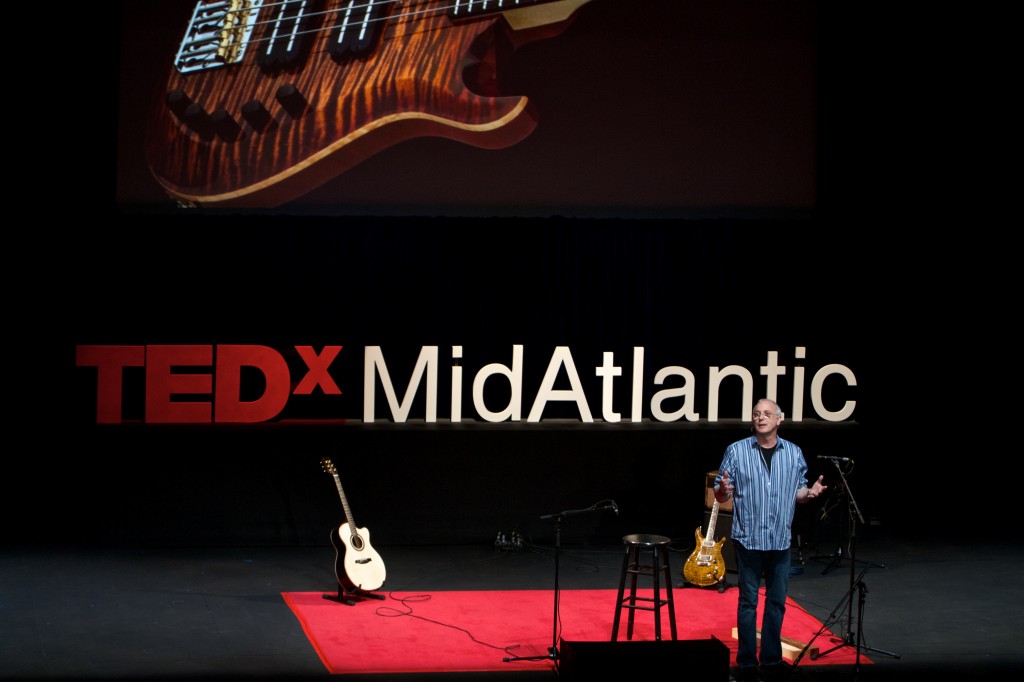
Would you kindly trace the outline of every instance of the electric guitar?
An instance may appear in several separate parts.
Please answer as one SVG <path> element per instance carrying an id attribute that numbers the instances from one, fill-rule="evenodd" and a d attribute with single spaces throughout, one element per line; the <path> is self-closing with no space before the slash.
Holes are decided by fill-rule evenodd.
<path id="1" fill-rule="evenodd" d="M 181 205 L 219 207 L 273 207 L 302 195 L 386 148 L 417 136 L 440 136 L 483 148 L 505 148 L 531 134 L 538 121 L 526 96 L 503 96 L 498 85 L 500 61 L 520 45 L 561 32 L 578 8 L 591 0 L 198 0 L 167 76 L 161 80 L 147 126 L 146 154 L 151 171 L 167 193 Z"/>
<path id="2" fill-rule="evenodd" d="M 695 530 L 696 547 L 685 563 L 683 569 L 683 577 L 692 584 L 703 587 L 713 585 L 725 579 L 726 573 L 726 568 L 721 548 L 726 540 L 725 536 L 719 540 L 714 540 L 715 526 L 719 508 L 719 504 L 716 498 L 713 504 L 707 531 L 707 537 L 702 536 L 700 526 Z"/>
<path id="3" fill-rule="evenodd" d="M 337 528 L 332 529 L 330 536 L 332 544 L 336 551 L 335 572 L 339 583 L 347 592 L 360 591 L 370 591 L 380 588 L 384 583 L 386 576 L 385 566 L 378 553 L 370 544 L 370 532 L 365 528 L 358 528 L 353 519 L 341 482 L 334 465 L 329 458 L 322 458 L 321 463 L 325 471 L 333 476 L 344 509 L 346 520 Z"/>

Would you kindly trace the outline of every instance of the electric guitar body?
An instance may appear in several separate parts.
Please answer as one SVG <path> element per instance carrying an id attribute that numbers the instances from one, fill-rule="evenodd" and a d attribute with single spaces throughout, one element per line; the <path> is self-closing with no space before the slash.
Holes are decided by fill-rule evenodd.
<path id="1" fill-rule="evenodd" d="M 726 540 L 725 536 L 718 540 L 714 540 L 714 534 L 719 505 L 716 499 L 713 506 L 708 525 L 707 536 L 703 536 L 700 527 L 695 530 L 696 546 L 684 565 L 682 573 L 685 579 L 691 584 L 702 587 L 706 587 L 717 584 L 724 580 L 726 575 L 726 567 L 722 552 L 722 548 Z"/>
<path id="2" fill-rule="evenodd" d="M 347 520 L 338 527 L 331 530 L 330 538 L 336 552 L 335 571 L 339 585 L 346 592 L 366 592 L 378 589 L 384 584 L 386 577 L 386 568 L 380 556 L 370 543 L 369 529 L 356 527 L 336 468 L 330 458 L 321 458 L 322 469 L 333 476 Z"/>
<path id="3" fill-rule="evenodd" d="M 484 148 L 503 148 L 521 140 L 535 129 L 536 117 L 526 96 L 502 94 L 499 75 L 501 64 L 520 44 L 561 33 L 583 0 L 199 0 L 183 33 L 179 50 L 156 92 L 147 129 L 146 154 L 151 171 L 170 196 L 182 205 L 218 207 L 275 207 L 312 190 L 389 146 L 419 136 L 440 136 Z"/>

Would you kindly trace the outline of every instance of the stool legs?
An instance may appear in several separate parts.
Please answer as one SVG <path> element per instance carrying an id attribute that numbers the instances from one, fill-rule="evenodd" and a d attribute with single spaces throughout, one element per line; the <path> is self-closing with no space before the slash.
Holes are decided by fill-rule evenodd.
<path id="1" fill-rule="evenodd" d="M 662 570 L 659 553 L 659 549 L 656 545 L 653 549 L 653 564 L 652 568 L 653 578 L 653 589 L 655 616 L 655 640 L 661 641 L 661 627 L 660 608 L 661 604 L 660 583 L 660 577 Z"/>
<path id="2" fill-rule="evenodd" d="M 667 606 L 672 640 L 677 640 L 677 630 L 675 617 L 674 598 L 671 582 L 672 576 L 667 548 L 662 548 L 657 545 L 653 546 L 653 565 L 649 567 L 640 565 L 640 553 L 641 549 L 638 545 L 632 544 L 626 547 L 616 600 L 616 609 L 613 620 L 611 641 L 617 641 L 622 609 L 628 609 L 626 639 L 631 640 L 633 636 L 635 613 L 638 608 L 653 611 L 655 619 L 655 640 L 662 640 L 661 615 L 661 606 Z M 653 599 L 636 596 L 638 578 L 640 574 L 653 576 Z M 637 601 L 652 601 L 652 607 L 638 606 Z M 625 594 L 627 575 L 630 583 L 629 594 Z M 662 578 L 664 578 L 665 597 L 661 595 Z"/>
<path id="3" fill-rule="evenodd" d="M 674 604 L 674 597 L 671 583 L 672 577 L 668 550 L 654 546 L 654 593 L 656 612 L 655 629 L 656 639 L 661 641 L 661 622 L 659 609 L 663 603 L 667 604 L 670 623 L 671 640 L 677 640 L 677 631 Z M 666 598 L 664 602 L 660 599 L 659 586 L 659 580 L 662 575 L 665 579 Z"/>
<path id="4" fill-rule="evenodd" d="M 626 546 L 617 594 L 616 603 L 616 607 L 613 622 L 611 641 L 617 641 L 625 584 L 631 563 L 632 549 L 630 546 Z M 631 594 L 635 595 L 635 575 Z M 631 636 L 632 617 L 628 620 L 630 625 L 629 634 Z M 633 613 L 632 607 L 630 610 L 630 617 Z"/>
<path id="5" fill-rule="evenodd" d="M 633 633 L 636 608 L 636 594 L 638 577 L 640 568 L 639 563 L 639 548 L 635 547 L 631 548 L 630 572 L 631 578 L 629 606 L 627 624 L 627 640 L 631 640 Z"/>

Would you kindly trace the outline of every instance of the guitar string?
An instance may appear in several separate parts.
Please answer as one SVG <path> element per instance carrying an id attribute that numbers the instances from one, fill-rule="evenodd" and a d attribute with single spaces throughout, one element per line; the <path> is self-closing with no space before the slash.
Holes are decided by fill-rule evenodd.
<path id="1" fill-rule="evenodd" d="M 464 4 L 469 4 L 464 0 L 450 4 L 445 4 L 435 8 L 419 9 L 398 14 L 373 17 L 365 21 L 354 22 L 353 29 L 362 25 L 369 25 L 391 20 L 414 20 L 430 14 L 438 14 L 453 10 Z M 348 6 L 343 8 L 314 12 L 303 16 L 303 20 L 320 16 L 332 16 L 368 8 L 396 4 L 402 4 L 405 0 L 383 0 L 379 2 Z M 329 32 L 338 26 L 330 25 L 290 33 L 287 37 L 292 37 Z M 244 41 L 238 44 L 246 47 L 253 45 L 274 40 L 273 35 L 263 38 Z M 267 20 L 257 20 L 250 26 L 254 28 L 275 23 L 281 19 L 275 18 Z M 282 0 L 281 2 L 267 3 L 256 10 L 290 4 L 296 0 Z M 505 7 L 499 5 L 500 9 L 518 9 L 514 6 Z M 294 21 L 296 17 L 285 17 L 284 21 Z M 495 14 L 495 10 L 483 10 L 488 14 Z M 435 0 L 422 0 L 419 4 L 428 3 Z M 519 4 L 519 8 L 528 6 Z M 480 0 L 475 1 L 480 5 Z M 475 16 L 487 16 L 479 14 Z"/>

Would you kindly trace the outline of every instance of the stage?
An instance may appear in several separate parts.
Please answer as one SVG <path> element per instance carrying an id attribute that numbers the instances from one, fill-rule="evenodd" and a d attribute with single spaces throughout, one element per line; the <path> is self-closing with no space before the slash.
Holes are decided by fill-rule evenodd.
<path id="1" fill-rule="evenodd" d="M 1 676 L 9 679 L 160 678 L 295 678 L 331 676 L 282 594 L 289 592 L 329 593 L 334 589 L 334 549 L 326 543 L 320 547 L 63 549 L 59 544 L 4 549 L 0 563 Z M 930 678 L 985 677 L 1023 669 L 1018 635 L 1024 626 L 1019 568 L 1024 552 L 1020 546 L 987 545 L 984 580 L 967 580 L 977 569 L 975 554 L 956 544 L 889 536 L 872 527 L 860 540 L 856 575 L 866 585 L 861 632 L 862 654 L 872 662 L 855 671 L 851 646 L 797 666 L 800 676 L 815 679 L 894 678 L 929 673 Z M 389 546 L 381 540 L 376 547 L 388 568 L 383 594 L 438 594 L 445 591 L 540 590 L 535 637 L 542 644 L 552 635 L 552 606 L 542 594 L 554 586 L 553 546 L 529 546 L 506 551 L 489 544 L 454 546 Z M 833 632 L 845 634 L 849 615 L 842 602 L 851 581 L 849 560 L 830 567 L 826 557 L 835 547 L 806 547 L 802 573 L 791 576 L 790 598 L 824 624 L 834 615 Z M 617 583 L 621 561 L 620 547 L 563 546 L 559 569 L 561 590 L 604 589 Z M 528 671 L 509 663 L 507 671 L 387 675 L 408 680 L 551 679 L 551 667 Z M 369 601 L 350 606 L 324 601 L 344 618 L 348 610 L 373 609 L 396 603 Z M 674 541 L 673 565 L 682 567 L 684 548 L 693 538 Z M 681 604 L 701 587 L 675 588 Z M 345 674 L 346 679 L 380 680 L 381 674 Z M 815 642 L 822 653 L 835 645 L 828 638 Z M 361 645 L 357 638 L 348 643 L 357 656 Z M 829 663 L 829 657 L 845 655 L 843 664 Z M 857 610 L 850 621 L 856 634 Z"/>

